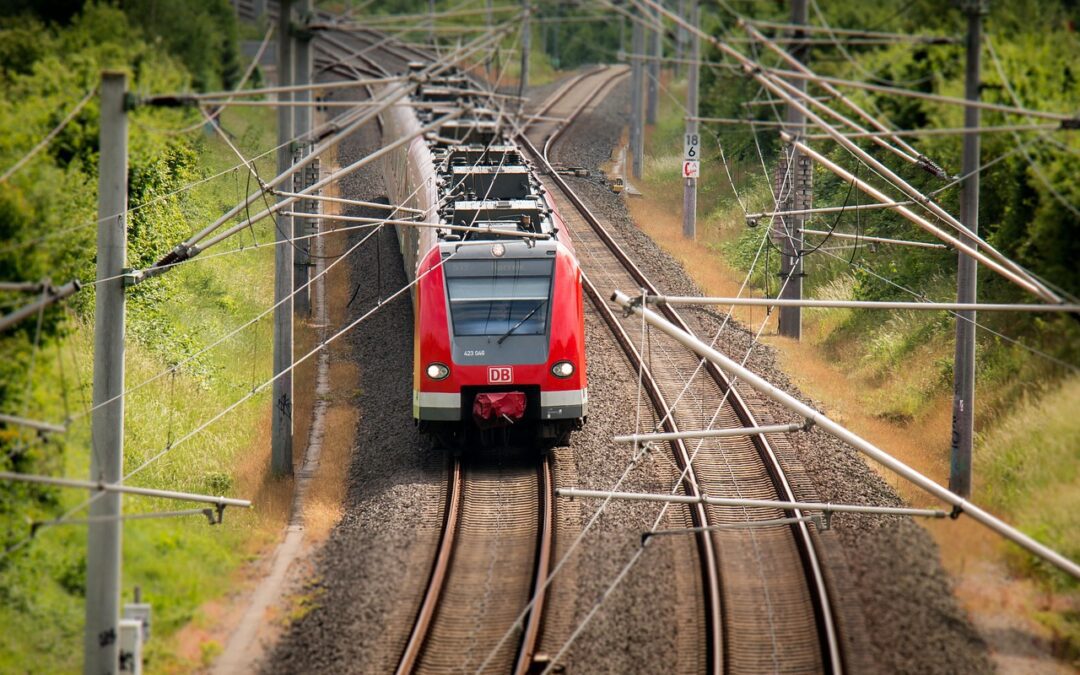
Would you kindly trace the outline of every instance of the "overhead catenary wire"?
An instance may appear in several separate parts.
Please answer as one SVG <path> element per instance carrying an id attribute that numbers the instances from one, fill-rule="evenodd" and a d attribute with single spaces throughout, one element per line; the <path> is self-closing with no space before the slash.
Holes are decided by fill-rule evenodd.
<path id="1" fill-rule="evenodd" d="M 766 75 L 761 67 L 726 44 L 710 36 L 705 36 L 715 45 L 741 62 L 749 75 L 800 111 L 837 141 L 881 176 L 913 198 L 924 208 L 961 233 L 968 232 L 958 220 L 933 201 L 924 195 L 894 172 L 850 140 L 845 138 L 835 129 L 796 98 L 798 91 L 789 94 L 787 89 L 796 89 L 779 79 Z M 1005 276 L 1030 292 L 1049 302 L 1061 302 L 1060 297 L 1052 291 L 1036 276 L 980 238 L 974 237 L 980 246 L 997 261 L 996 268 L 1008 271 Z M 803 149 L 808 149 L 806 144 L 796 142 Z M 641 0 L 651 4 L 653 0 Z"/>
<path id="2" fill-rule="evenodd" d="M 958 514 L 966 514 L 981 525 L 1039 557 L 1075 578 L 1080 578 L 1080 565 L 1023 533 L 908 466 L 795 397 L 779 389 L 758 375 L 673 325 L 649 309 L 633 304 L 630 297 L 617 291 L 613 297 L 616 303 L 632 312 L 643 314 L 651 325 L 661 330 L 701 356 L 705 356 L 729 373 L 738 376 L 741 381 L 766 397 L 780 404 L 853 447 L 876 462 L 933 496 L 955 508 Z"/>
<path id="3" fill-rule="evenodd" d="M 67 126 L 81 111 L 97 92 L 97 86 L 90 89 L 76 104 L 61 121 L 25 154 L 10 167 L 0 175 L 0 184 L 5 182 L 15 173 L 42 150 L 50 144 L 53 139 L 63 131 Z"/>
<path id="4" fill-rule="evenodd" d="M 541 589 L 547 589 L 569 560 L 588 533 L 598 521 L 610 503 L 611 499 L 605 499 L 595 511 L 589 520 L 568 546 L 562 556 L 552 569 L 543 583 Z M 503 635 L 495 646 L 489 652 L 479 667 L 478 671 L 483 671 L 505 642 L 509 639 L 516 627 L 520 625 L 528 612 L 532 611 L 537 597 L 537 592 L 535 588 L 529 601 L 516 618 L 514 624 Z M 648 451 L 635 444 L 631 457 L 620 476 L 616 480 L 611 490 L 617 491 Z M 664 413 L 663 418 L 654 425 L 654 430 L 660 429 L 687 392 L 691 383 L 704 366 L 705 361 L 701 359 L 698 363 L 694 371 L 675 400 Z M 739 297 L 745 291 L 755 270 L 768 239 L 767 232 L 762 238 L 760 244 L 738 291 Z M 620 573 L 614 582 L 605 591 L 597 606 L 603 601 L 625 576 L 640 555 L 640 550 L 632 560 Z M 727 315 L 713 337 L 711 344 L 715 344 L 723 333 L 731 318 L 734 307 L 730 307 Z M 639 389 L 637 399 L 640 413 L 642 371 L 645 360 L 643 356 L 639 361 Z M 591 619 L 591 612 L 564 647 L 568 646 Z M 739 196 L 738 191 L 732 181 L 732 188 L 735 193 L 737 201 L 742 207 L 744 202 Z M 676 483 L 676 488 L 686 476 L 685 470 Z M 640 431 L 640 416 L 635 424 L 635 431 Z M 762 323 L 758 333 L 763 330 L 767 322 L 767 318 Z M 729 393 L 725 393 L 721 406 L 726 402 Z M 787 180 L 791 173 L 787 171 L 783 180 Z M 681 106 L 681 101 L 673 97 L 675 102 Z M 558 663 L 557 656 L 551 663 Z M 666 90 L 661 82 L 661 89 Z M 749 358 L 750 350 L 745 357 Z M 715 422 L 716 415 L 710 425 Z M 661 518 L 665 510 L 661 510 Z M 743 208 L 744 214 L 747 209 Z M 730 180 L 730 170 L 728 174 Z"/>
<path id="5" fill-rule="evenodd" d="M 1050 180 L 1026 150 L 1022 149 L 1021 151 L 1025 159 L 1038 179 L 1058 202 L 1073 214 L 1076 218 L 1080 219 L 1080 208 L 1070 202 L 1055 188 Z M 986 46 L 1002 84 L 1014 103 L 1018 107 L 1022 106 L 1020 99 L 1010 82 L 998 57 L 991 38 L 987 36 L 985 40 Z M 1020 141 L 1018 133 L 1013 132 L 1014 138 L 1019 145 Z"/>
<path id="6" fill-rule="evenodd" d="M 1011 115 L 1044 119 L 1072 125 L 1078 122 L 1077 116 L 1073 114 L 1031 109 L 1016 105 L 1001 104 L 983 101 L 971 101 L 961 98 L 857 81 L 812 73 L 766 67 L 762 69 L 772 75 L 784 78 L 805 80 L 821 85 L 828 84 L 860 89 L 945 104 L 972 107 Z"/>
<path id="7" fill-rule="evenodd" d="M 1080 372 L 1080 366 L 1070 363 L 1015 338 L 995 330 L 976 320 L 972 322 L 977 328 L 1018 347 L 1047 361 L 1073 372 Z M 921 300 L 929 300 L 925 295 L 899 283 L 858 262 L 846 259 L 826 250 L 821 250 L 824 254 L 846 263 L 850 266 L 904 293 Z M 953 312 L 948 312 L 955 317 L 962 317 L 961 313 Z"/>
<path id="8" fill-rule="evenodd" d="M 266 188 L 276 187 L 312 161 L 320 154 L 377 116 L 383 110 L 411 93 L 418 83 L 399 83 L 399 88 L 392 88 L 383 94 L 382 105 L 368 110 L 362 115 L 339 130 L 330 138 L 317 145 L 298 162 L 293 163 L 286 171 L 267 182 L 263 188 L 249 195 L 240 203 L 194 235 L 175 247 L 173 251 L 157 262 L 159 267 L 191 255 L 197 250 L 202 250 L 224 238 L 221 234 L 213 238 L 210 242 L 196 249 L 196 245 L 239 214 L 262 195 Z M 434 75 L 447 69 L 457 60 L 462 59 L 484 47 L 496 37 L 500 37 L 509 27 L 504 26 L 489 35 L 478 39 L 455 52 L 455 57 L 442 64 L 434 63 L 427 67 L 421 74 Z M 259 219 L 285 206 L 289 202 L 279 202 L 255 218 Z M 304 189 L 301 193 L 318 190 L 321 186 L 317 184 Z M 239 229 L 249 227 L 251 219 L 238 225 Z M 224 236 L 230 236 L 239 230 L 234 226 Z"/>
<path id="9" fill-rule="evenodd" d="M 1057 303 L 1062 301 L 1058 295 L 1048 290 L 1040 283 L 1035 282 L 1027 275 L 1022 275 L 998 261 L 1002 258 L 1000 254 L 994 258 L 941 229 L 905 206 L 897 206 L 895 212 L 957 250 L 977 260 L 985 266 L 1045 301 Z M 881 202 L 893 202 L 884 193 L 858 178 L 807 145 L 782 132 L 782 137 L 821 165 L 848 182 L 853 182 L 857 188 Z M 923 196 L 919 204 L 931 203 Z M 988 246 L 988 251 L 997 251 Z M 922 195 L 915 191 L 920 198 Z"/>
<path id="10" fill-rule="evenodd" d="M 646 549 L 647 536 L 642 538 L 642 543 L 613 579 L 559 649 L 558 653 L 551 660 L 552 664 L 558 663 L 567 650 L 583 632 L 614 591 L 622 582 L 630 571 L 640 560 Z M 686 468 L 682 470 L 670 493 L 675 495 L 679 489 L 702 446 L 700 440 Z M 742 360 L 743 365 L 747 362 L 768 321 L 767 315 L 761 323 L 759 329 L 752 337 L 751 344 Z M 647 534 L 657 532 L 671 503 L 664 503 Z M 725 392 L 720 403 L 706 428 L 712 428 L 732 391 L 729 387 Z M 612 501 L 610 494 L 601 505 L 600 510 Z M 703 366 L 703 360 L 691 377 L 691 381 Z M 730 386 L 735 387 L 736 377 Z M 618 491 L 615 487 L 611 492 Z M 785 279 L 785 284 L 791 279 Z M 759 566 L 759 573 L 763 568 Z"/>
<path id="11" fill-rule="evenodd" d="M 102 402 L 72 419 L 78 419 L 87 415 L 97 408 L 108 404 L 139 389 L 164 376 L 174 372 L 189 362 L 197 358 L 226 341 L 271 313 L 280 304 L 286 302 L 287 297 L 250 320 L 221 336 L 210 344 L 168 368 L 132 387 L 128 388 L 118 396 Z M 161 267 L 171 267 L 201 260 L 210 259 L 222 255 L 231 255 L 238 252 L 254 250 L 261 246 L 291 243 L 290 241 L 269 241 L 216 254 L 191 258 L 169 264 Z M 303 290 L 330 271 L 342 259 L 366 241 L 366 237 L 355 246 L 314 276 L 310 280 L 293 291 L 289 297 Z M 304 238 L 310 238 L 329 235 L 356 229 L 367 229 L 388 221 L 375 219 L 377 222 L 353 228 L 340 228 L 302 237 L 291 237 L 292 242 Z M 427 216 L 426 212 L 398 205 L 392 206 L 379 204 L 375 206 L 393 211 L 413 212 Z M 338 198 L 318 197 L 335 201 L 365 206 L 370 203 Z M 297 193 L 286 193 L 291 196 L 308 198 L 312 195 L 301 195 Z M 442 205 L 440 203 L 431 206 L 432 211 Z M 421 186 L 417 186 L 412 194 L 419 190 Z M 481 162 L 479 157 L 475 163 Z"/>
<path id="12" fill-rule="evenodd" d="M 795 24 L 764 20 L 745 18 L 746 22 L 757 27 L 762 27 L 784 31 L 799 31 L 809 33 L 824 33 L 832 35 L 841 35 L 857 37 L 878 38 L 884 38 L 900 40 L 933 40 L 946 39 L 955 42 L 960 38 L 934 35 L 918 35 L 906 33 L 886 32 L 857 29 L 836 28 L 824 25 L 820 26 L 809 24 Z"/>

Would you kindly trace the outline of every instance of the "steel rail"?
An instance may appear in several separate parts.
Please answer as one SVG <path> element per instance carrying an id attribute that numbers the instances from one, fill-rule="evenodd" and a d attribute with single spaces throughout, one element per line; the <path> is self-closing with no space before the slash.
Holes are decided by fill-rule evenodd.
<path id="1" fill-rule="evenodd" d="M 726 633 L 722 631 L 724 622 L 718 554 L 715 543 L 706 531 L 696 535 L 704 591 L 705 613 L 705 632 L 708 642 L 707 671 L 719 674 L 725 670 L 725 656 L 728 652 L 725 642 Z M 666 432 L 678 434 L 680 430 L 673 417 L 665 414 L 670 408 L 661 389 L 634 343 L 606 301 L 606 295 L 599 291 L 588 277 L 582 273 L 583 289 L 612 333 L 634 369 L 641 372 L 642 385 L 658 415 L 663 417 L 662 424 Z M 672 439 L 669 445 L 680 471 L 686 472 L 685 493 L 700 498 L 697 476 L 690 461 L 691 452 L 682 439 Z M 544 166 L 552 178 L 559 178 L 548 162 L 524 134 L 519 134 L 520 145 Z M 695 527 L 706 527 L 710 524 L 707 511 L 701 502 L 690 507 L 690 514 Z M 573 201 L 578 199 L 560 178 L 554 182 Z M 579 204 L 586 220 L 595 217 L 577 200 L 575 206 Z"/>
<path id="2" fill-rule="evenodd" d="M 408 675 L 412 673 L 419 658 L 431 626 L 446 580 L 461 518 L 463 482 L 463 470 L 460 457 L 453 457 L 449 466 L 448 488 L 443 527 L 439 542 L 435 560 L 421 606 L 409 638 L 396 670 L 397 675 Z"/>
<path id="3" fill-rule="evenodd" d="M 538 495 L 540 502 L 538 508 L 538 542 L 533 585 L 528 596 L 532 599 L 532 606 L 528 613 L 514 670 L 514 675 L 527 675 L 531 672 L 540 638 L 547 590 L 546 582 L 552 563 L 555 522 L 555 488 L 552 473 L 550 455 L 544 455 L 538 468 Z"/>
<path id="4" fill-rule="evenodd" d="M 603 92 L 616 81 L 628 75 L 629 71 L 621 68 L 617 69 L 611 66 L 605 66 L 589 74 L 589 78 L 595 75 L 602 75 L 607 71 L 612 71 L 598 86 L 593 89 L 591 94 L 584 99 L 563 122 L 557 124 L 555 129 L 545 142 L 542 155 L 547 159 L 551 148 L 558 139 L 597 98 Z"/>
<path id="5" fill-rule="evenodd" d="M 792 522 L 791 528 L 800 556 L 803 561 L 807 584 L 813 601 L 815 617 L 818 623 L 823 662 L 827 670 L 838 673 L 843 671 L 840 643 L 831 601 L 831 595 L 811 532 L 798 509 L 791 509 L 788 513 L 799 522 Z M 520 143 L 539 161 L 551 180 L 574 206 L 622 266 L 640 286 L 650 294 L 659 295 L 656 287 L 617 243 L 600 221 L 524 135 L 519 134 Z M 768 437 L 754 434 L 751 439 L 779 496 L 785 501 L 798 501 Z M 742 425 L 748 427 L 760 426 L 742 397 L 720 369 L 706 360 L 703 367 L 727 398 Z M 614 316 L 604 296 L 596 297 L 596 291 L 583 275 L 583 284 L 603 317 Z M 681 316 L 672 308 L 666 305 L 659 308 L 670 321 L 688 332 L 692 332 Z M 669 408 L 661 402 L 656 409 L 667 419 L 672 416 L 666 414 Z M 696 485 L 696 481 L 690 480 L 689 484 Z"/>

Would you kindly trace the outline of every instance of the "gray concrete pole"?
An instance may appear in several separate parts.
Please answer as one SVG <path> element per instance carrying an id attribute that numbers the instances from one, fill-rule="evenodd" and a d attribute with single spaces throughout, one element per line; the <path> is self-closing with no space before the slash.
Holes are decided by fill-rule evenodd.
<path id="1" fill-rule="evenodd" d="M 642 174 L 644 137 L 643 121 L 644 117 L 644 67 L 642 56 L 644 39 L 643 28 L 640 22 L 633 20 L 631 55 L 631 118 L 630 139 L 631 171 L 633 178 L 640 178 Z"/>
<path id="2" fill-rule="evenodd" d="M 788 145 L 780 157 L 781 166 L 777 173 L 777 199 L 782 202 L 786 210 L 800 210 L 812 207 L 812 160 L 805 156 L 792 145 Z M 776 219 L 781 246 L 780 297 L 786 299 L 801 299 L 803 290 L 803 262 L 801 256 L 805 216 L 797 215 Z M 780 335 L 801 340 L 801 307 L 781 307 L 779 311 L 778 330 Z M 800 140 L 805 134 L 805 115 L 796 107 L 789 105 L 787 111 L 788 132 Z M 792 0 L 792 24 L 805 25 L 808 21 L 808 6 L 806 0 Z M 791 55 L 804 64 L 808 60 L 808 49 L 806 45 L 793 44 L 790 50 Z M 802 91 L 806 91 L 806 81 L 800 80 L 792 84 Z M 795 39 L 806 37 L 804 32 L 797 30 L 792 34 Z"/>
<path id="3" fill-rule="evenodd" d="M 690 135 L 695 135 L 699 133 L 699 122 L 695 119 L 699 114 L 698 90 L 699 86 L 700 41 L 696 33 L 690 36 L 690 58 L 687 94 L 687 114 L 688 118 L 685 123 L 685 134 Z M 692 240 L 696 238 L 696 222 L 697 178 L 684 178 L 683 226 L 683 234 L 685 238 Z M 689 22 L 695 27 L 699 26 L 700 16 L 700 10 L 697 0 L 689 0 Z M 681 3 L 684 9 L 686 5 Z"/>
<path id="4" fill-rule="evenodd" d="M 435 22 L 436 4 L 435 0 L 429 0 L 428 6 L 429 10 L 429 18 L 428 22 L 429 26 L 429 40 L 430 44 L 434 45 L 436 40 L 435 33 Z"/>
<path id="5" fill-rule="evenodd" d="M 486 14 L 485 21 L 486 27 L 489 32 L 493 29 L 494 22 L 493 11 L 493 0 L 486 0 Z M 485 59 L 485 69 L 489 78 L 493 76 L 492 64 L 493 62 L 493 56 L 496 50 L 490 49 Z"/>
<path id="6" fill-rule="evenodd" d="M 125 346 L 125 281 L 119 277 L 126 266 L 127 154 L 126 74 L 107 70 L 102 75 L 100 95 L 100 135 L 97 250 L 95 311 L 92 436 L 90 480 L 114 483 L 122 481 L 123 471 Z M 119 665 L 118 632 L 119 628 L 122 554 L 122 502 L 120 493 L 101 494 L 90 504 L 87 537 L 86 595 L 84 643 L 84 673 L 95 675 L 117 672 Z"/>
<path id="7" fill-rule="evenodd" d="M 311 313 L 310 289 L 308 282 L 310 275 L 310 260 L 309 253 L 311 238 L 301 238 L 294 250 L 294 309 L 296 318 L 308 318 Z M 312 0 L 300 0 L 298 9 L 301 21 L 305 28 L 300 31 L 295 42 L 294 85 L 307 85 L 311 83 L 311 36 L 305 27 L 312 15 Z M 311 148 L 310 140 L 307 136 L 311 130 L 312 108 L 298 105 L 293 111 L 294 135 L 301 138 L 297 152 L 302 157 L 307 155 Z M 308 230 L 317 226 L 318 221 L 307 219 L 294 219 L 293 226 L 294 237 L 300 238 L 313 233 Z M 311 93 L 308 89 L 293 93 L 294 101 L 306 103 L 311 102 Z M 296 205 L 296 210 L 307 211 L 307 201 L 303 200 Z M 306 169 L 300 175 L 304 188 L 308 183 L 302 179 L 308 173 Z"/>
<path id="8" fill-rule="evenodd" d="M 662 56 L 662 36 L 659 30 L 649 29 L 648 51 L 651 58 L 648 62 L 646 121 L 649 125 L 657 122 L 660 69 L 660 60 Z M 663 21 L 658 11 L 654 9 L 652 13 L 655 22 L 662 25 Z"/>
<path id="9" fill-rule="evenodd" d="M 275 304 L 273 331 L 273 373 L 278 377 L 273 384 L 272 419 L 272 444 L 271 471 L 277 475 L 288 475 L 292 473 L 293 435 L 293 382 L 291 368 L 293 360 L 293 304 L 292 299 L 294 250 L 291 245 L 279 243 L 275 248 Z M 279 6 L 278 49 L 278 85 L 291 85 L 292 65 L 291 34 L 291 0 L 281 0 Z M 278 142 L 284 146 L 278 149 L 278 175 L 290 168 L 292 160 L 292 147 L 288 142 L 292 137 L 293 107 L 281 106 L 278 113 Z M 276 241 L 283 242 L 292 235 L 292 218 L 277 215 Z M 291 101 L 289 93 L 279 94 L 279 101 Z"/>
<path id="10" fill-rule="evenodd" d="M 521 58 L 520 67 L 519 90 L 518 97 L 525 97 L 529 84 L 529 68 L 532 37 L 531 20 L 531 5 L 530 0 L 523 0 L 524 15 L 521 42 Z"/>
<path id="11" fill-rule="evenodd" d="M 972 475 L 971 470 L 975 396 L 975 311 L 964 311 L 957 314 L 954 371 L 954 388 L 949 489 L 964 497 L 970 496 Z M 980 181 L 977 169 L 980 163 L 980 133 L 965 134 L 963 145 L 962 175 L 968 176 L 962 184 L 961 203 L 961 222 L 972 235 L 977 235 L 979 227 L 979 201 Z M 968 0 L 964 5 L 968 20 L 965 96 L 969 101 L 978 101 L 980 97 L 981 35 L 983 18 L 987 10 L 985 0 Z M 957 303 L 974 303 L 977 299 L 977 260 L 961 253 L 958 257 L 957 286 Z M 965 109 L 965 128 L 977 128 L 980 124 L 980 108 L 970 106 Z M 960 239 L 970 246 L 977 247 L 975 239 L 961 233 Z"/>
<path id="12" fill-rule="evenodd" d="M 681 77 L 683 70 L 683 61 L 685 57 L 687 44 L 688 32 L 682 24 L 678 23 L 676 27 L 676 35 L 674 72 L 676 77 Z M 692 12 L 688 7 L 688 0 L 678 0 L 676 11 L 679 18 L 696 25 Z M 697 0 L 690 0 L 691 4 Z"/>

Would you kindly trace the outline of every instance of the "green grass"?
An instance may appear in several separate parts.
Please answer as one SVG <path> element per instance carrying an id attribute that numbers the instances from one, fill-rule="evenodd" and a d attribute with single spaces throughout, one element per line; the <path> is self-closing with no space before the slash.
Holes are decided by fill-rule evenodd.
<path id="1" fill-rule="evenodd" d="M 169 637 L 198 615 L 200 605 L 229 591 L 233 572 L 267 538 L 260 513 L 228 508 L 222 525 L 211 527 L 203 517 L 128 522 L 124 528 L 124 582 L 126 602 L 137 584 L 154 611 L 154 637 L 147 647 L 148 668 L 176 666 Z M 80 668 L 85 576 L 85 527 L 64 526 L 44 529 L 1 570 L 5 595 L 0 605 L 0 672 L 24 672 L 32 662 L 34 672 L 69 672 Z M 133 393 L 126 399 L 125 466 L 127 472 L 172 445 L 186 433 L 250 391 L 253 384 L 270 377 L 269 317 L 192 362 Z M 250 233 L 245 233 L 249 250 L 180 266 L 175 271 L 167 303 L 162 307 L 163 329 L 199 349 L 272 305 L 273 246 L 250 248 Z M 175 447 L 132 480 L 131 484 L 183 491 L 252 497 L 238 492 L 236 467 L 245 453 L 253 451 L 270 395 L 264 391 L 197 436 Z M 73 414 L 79 414 L 91 397 L 92 326 L 76 321 L 70 335 L 41 353 L 36 371 L 33 409 L 45 419 L 64 419 L 63 391 Z M 244 176 L 237 171 L 192 190 L 183 207 L 189 223 L 200 227 L 236 201 L 237 190 L 245 190 Z M 272 117 L 261 110 L 225 114 L 225 126 L 239 137 L 237 143 L 247 154 L 275 145 Z M 160 372 L 183 355 L 164 353 L 151 340 L 128 340 L 126 383 L 129 388 Z M 64 475 L 87 476 L 89 459 L 89 419 L 76 421 L 60 446 L 43 449 L 65 457 Z M 240 161 L 217 139 L 207 139 L 202 145 L 202 164 L 210 175 Z M 124 500 L 125 512 L 149 512 L 190 508 L 190 504 L 130 497 Z M 63 507 L 74 506 L 86 497 L 82 492 L 56 492 Z M 266 221 L 255 228 L 260 240 L 272 239 L 272 225 Z M 264 178 L 273 175 L 273 155 L 259 163 Z M 206 254 L 235 249 L 241 240 L 237 238 Z M 30 506 L 28 516 L 35 519 L 51 511 Z"/>
<path id="2" fill-rule="evenodd" d="M 976 475 L 979 495 L 998 511 L 1010 514 L 1010 520 L 1071 559 L 1080 559 L 1080 419 L 1076 414 L 1080 407 L 1080 376 L 1073 376 L 1038 398 L 1030 397 L 1020 403 L 991 431 L 979 439 L 979 452 L 976 458 Z M 1047 568 L 1017 552 L 1015 561 L 1032 571 L 1037 571 L 1055 586 L 1078 588 L 1076 580 Z"/>

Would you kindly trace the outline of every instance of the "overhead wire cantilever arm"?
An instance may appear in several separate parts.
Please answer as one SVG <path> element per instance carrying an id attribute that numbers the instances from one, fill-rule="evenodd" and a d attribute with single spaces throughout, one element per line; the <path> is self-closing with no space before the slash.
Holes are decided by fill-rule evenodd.
<path id="1" fill-rule="evenodd" d="M 736 60 L 748 74 L 774 94 L 782 98 L 805 115 L 811 121 L 820 127 L 835 140 L 887 180 L 917 201 L 922 206 L 959 232 L 970 235 L 962 223 L 931 199 L 924 195 L 902 178 L 838 131 L 796 98 L 785 91 L 775 75 L 768 74 L 762 66 L 721 40 L 702 31 L 652 0 L 631 0 L 636 4 L 643 4 L 655 8 L 664 15 L 712 44 L 723 53 Z M 978 243 L 999 263 L 998 267 L 1007 269 L 1010 273 L 1006 276 L 1028 291 L 1049 302 L 1061 302 L 1062 298 L 1027 270 L 998 251 L 984 240 L 974 237 Z"/>
<path id="2" fill-rule="evenodd" d="M 209 504 L 250 508 L 252 501 L 225 497 L 131 486 L 120 483 L 110 483 L 102 481 L 93 481 L 0 471 L 0 480 L 40 484 L 108 493 L 116 493 Z"/>
<path id="3" fill-rule="evenodd" d="M 41 298 L 18 309 L 0 318 L 0 332 L 37 313 L 46 307 L 72 295 L 82 288 L 82 283 L 77 279 L 57 288 L 50 286 L 44 289 Z"/>
<path id="4" fill-rule="evenodd" d="M 960 252 L 973 258 L 1000 275 L 1047 302 L 1058 303 L 1063 302 L 1059 297 L 1025 274 L 1020 274 L 1000 262 L 1001 254 L 992 258 L 987 254 L 997 251 L 989 246 L 984 249 L 978 249 L 943 230 L 908 208 L 903 206 L 896 206 L 895 212 Z M 880 202 L 893 202 L 889 197 L 863 180 L 859 179 L 823 155 L 785 133 L 781 133 L 784 140 L 790 142 L 801 151 L 832 172 Z M 930 201 L 924 197 L 920 204 L 926 205 Z"/>

